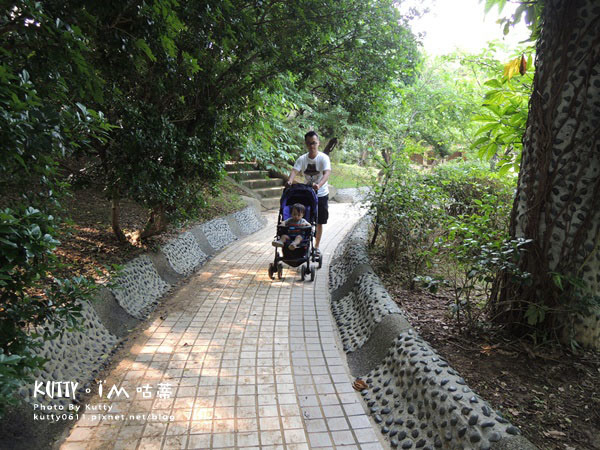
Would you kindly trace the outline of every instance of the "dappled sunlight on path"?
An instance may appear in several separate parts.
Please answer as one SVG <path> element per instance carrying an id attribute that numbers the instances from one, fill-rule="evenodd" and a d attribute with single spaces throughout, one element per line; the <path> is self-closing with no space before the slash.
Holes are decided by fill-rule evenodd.
<path id="1" fill-rule="evenodd" d="M 362 213 L 358 206 L 331 203 L 330 223 L 325 226 L 321 248 L 325 261 L 314 282 L 301 282 L 298 269 L 285 267 L 282 280 L 270 280 L 267 269 L 275 251 L 270 244 L 275 232 L 276 214 L 270 213 L 267 228 L 232 244 L 206 264 L 167 300 L 158 315 L 137 338 L 125 356 L 105 378 L 103 394 L 90 399 L 82 407 L 79 420 L 60 450 L 89 449 L 138 449 L 277 448 L 300 449 L 353 445 L 357 448 L 382 448 L 357 395 L 353 390 L 329 308 L 328 265 L 333 251 Z M 109 399 L 107 393 L 113 385 L 117 390 Z"/>

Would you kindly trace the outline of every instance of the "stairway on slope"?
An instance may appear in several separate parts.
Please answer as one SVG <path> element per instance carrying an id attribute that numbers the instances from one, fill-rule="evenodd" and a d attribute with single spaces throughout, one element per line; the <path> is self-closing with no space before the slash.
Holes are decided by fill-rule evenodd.
<path id="1" fill-rule="evenodd" d="M 264 208 L 269 209 L 278 209 L 281 195 L 284 188 L 284 179 L 271 176 L 269 171 L 265 170 L 259 170 L 255 163 L 243 162 L 226 162 L 226 173 L 243 186 L 252 191 L 259 200 Z"/>

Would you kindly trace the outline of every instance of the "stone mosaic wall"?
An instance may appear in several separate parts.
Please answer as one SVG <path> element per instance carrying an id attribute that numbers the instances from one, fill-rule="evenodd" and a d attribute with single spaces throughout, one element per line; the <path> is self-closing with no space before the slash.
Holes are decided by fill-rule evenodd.
<path id="1" fill-rule="evenodd" d="M 600 308 L 597 307 L 592 309 L 590 315 L 586 317 L 578 317 L 574 325 L 575 339 L 580 343 L 585 346 L 597 349 L 600 349 Z"/>
<path id="2" fill-rule="evenodd" d="M 94 371 L 100 367 L 109 357 L 117 343 L 117 338 L 108 332 L 97 316 L 92 306 L 87 302 L 82 302 L 82 320 L 86 328 L 82 331 L 65 332 L 61 337 L 52 341 L 47 341 L 43 347 L 35 350 L 36 355 L 50 360 L 42 371 L 32 374 L 38 382 L 43 382 L 44 386 L 39 387 L 38 392 L 34 393 L 34 384 L 21 391 L 27 402 L 34 404 L 67 406 L 72 398 L 72 394 L 68 397 L 63 396 L 65 385 L 60 385 L 62 395 L 58 395 L 58 391 L 55 387 L 55 394 L 56 398 L 52 399 L 45 395 L 40 395 L 39 392 L 47 393 L 46 381 L 77 383 L 78 390 L 84 388 L 86 383 L 93 377 Z"/>
<path id="3" fill-rule="evenodd" d="M 238 238 L 232 232 L 226 219 L 221 218 L 217 218 L 200 226 L 209 243 L 214 250 L 218 250 L 222 248 Z"/>
<path id="4" fill-rule="evenodd" d="M 536 448 L 521 436 L 519 431 L 469 388 L 457 372 L 408 326 L 406 331 L 400 331 L 396 338 L 374 343 L 388 349 L 383 361 L 359 377 L 369 386 L 361 392 L 366 408 L 384 438 L 392 448 L 420 448 L 483 449 L 498 448 L 531 449 Z M 373 349 L 370 338 L 374 336 L 383 318 L 400 321 L 406 320 L 401 308 L 395 304 L 369 265 L 366 249 L 369 221 L 363 218 L 335 252 L 330 267 L 330 286 L 332 301 L 332 312 L 338 325 L 345 352 L 352 355 L 360 353 L 362 347 Z"/>
<path id="5" fill-rule="evenodd" d="M 190 232 L 186 232 L 177 237 L 161 248 L 172 268 L 178 273 L 184 275 L 188 275 L 192 273 L 194 269 L 203 263 L 208 257 L 201 249 L 198 243 L 194 237 Z"/>
<path id="6" fill-rule="evenodd" d="M 121 307 L 134 317 L 142 319 L 148 315 L 154 308 L 158 302 L 158 300 L 170 287 L 159 275 L 150 258 L 146 255 L 142 255 L 125 265 L 121 275 L 116 281 L 117 286 L 111 290 Z"/>
<path id="7" fill-rule="evenodd" d="M 361 348 L 370 337 L 374 328 L 386 316 L 390 314 L 402 314 L 401 310 L 382 286 L 375 274 L 367 272 L 356 277 L 352 291 L 340 299 L 332 303 L 332 311 L 339 328 L 345 353 Z"/>
<path id="8" fill-rule="evenodd" d="M 101 320 L 110 321 L 110 317 L 101 318 L 90 304 L 86 302 L 83 304 L 83 331 L 66 332 L 58 339 L 46 342 L 38 351 L 39 355 L 49 360 L 43 371 L 33 374 L 38 384 L 38 394 L 34 396 L 35 383 L 21 390 L 22 397 L 35 409 L 41 405 L 67 408 L 73 397 L 65 398 L 64 392 L 51 398 L 46 393 L 46 383 L 55 383 L 54 386 L 64 388 L 67 383 L 77 383 L 77 394 L 83 392 L 89 385 L 95 374 L 110 357 L 119 342 L 119 338 L 109 332 Z M 185 232 L 167 244 L 160 250 L 173 270 L 182 275 L 189 275 L 218 250 L 237 239 L 260 230 L 267 222 L 256 209 L 249 207 L 223 218 L 219 218 L 196 227 L 195 233 Z M 110 289 L 122 311 L 115 311 L 113 315 L 126 313 L 141 320 L 145 319 L 171 287 L 164 279 L 164 270 L 146 254 L 127 263 L 121 275 L 116 281 L 116 288 Z M 233 233 L 228 222 L 235 224 L 238 235 Z M 210 242 L 210 249 L 203 243 Z M 23 420 L 31 420 L 28 416 Z M 44 386 L 40 387 L 40 381 Z"/>

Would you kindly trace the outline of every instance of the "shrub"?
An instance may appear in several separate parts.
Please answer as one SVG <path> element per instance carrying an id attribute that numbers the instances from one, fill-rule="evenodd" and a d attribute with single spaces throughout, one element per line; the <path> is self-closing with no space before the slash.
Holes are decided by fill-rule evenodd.
<path id="1" fill-rule="evenodd" d="M 77 299 L 88 297 L 93 289 L 93 285 L 84 278 L 62 279 L 49 279 L 49 272 L 57 267 L 57 261 L 53 251 L 59 243 L 54 238 L 54 218 L 34 208 L 29 207 L 22 211 L 7 209 L 0 211 L 0 306 L 0 390 L 0 415 L 4 405 L 16 402 L 15 392 L 29 379 L 33 370 L 43 367 L 45 360 L 35 355 L 34 349 L 43 345 L 43 341 L 55 338 L 65 331 L 73 329 L 78 325 L 81 307 Z"/>
<path id="2" fill-rule="evenodd" d="M 422 175 L 410 168 L 405 156 L 394 156 L 392 164 L 384 170 L 384 181 L 373 186 L 370 206 L 372 213 L 375 217 L 375 231 L 372 244 L 378 240 L 378 230 L 381 229 L 381 237 L 385 251 L 386 265 L 401 262 L 408 274 L 408 279 L 412 287 L 414 278 L 425 266 L 429 264 L 433 255 L 433 245 L 439 222 L 443 214 L 442 204 L 443 200 L 440 190 L 424 184 Z"/>

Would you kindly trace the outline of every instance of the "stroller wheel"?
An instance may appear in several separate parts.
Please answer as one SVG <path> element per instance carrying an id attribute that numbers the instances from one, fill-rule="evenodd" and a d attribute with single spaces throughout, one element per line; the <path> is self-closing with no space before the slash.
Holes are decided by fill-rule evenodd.
<path id="1" fill-rule="evenodd" d="M 268 272 L 269 276 L 273 281 L 274 277 L 274 274 L 276 270 L 273 263 L 269 263 Z"/>
<path id="2" fill-rule="evenodd" d="M 284 277 L 282 275 L 283 269 L 283 264 L 281 263 L 280 262 L 277 266 L 277 275 L 280 280 Z"/>
<path id="3" fill-rule="evenodd" d="M 303 264 L 301 267 L 300 273 L 301 277 L 301 281 L 304 281 L 306 272 L 305 266 Z"/>
<path id="4" fill-rule="evenodd" d="M 310 280 L 311 282 L 314 281 L 316 272 L 315 266 L 312 266 L 311 264 L 310 271 Z"/>
<path id="5" fill-rule="evenodd" d="M 322 254 L 321 254 L 317 256 L 318 264 L 318 265 L 319 270 L 322 266 L 323 258 Z"/>

